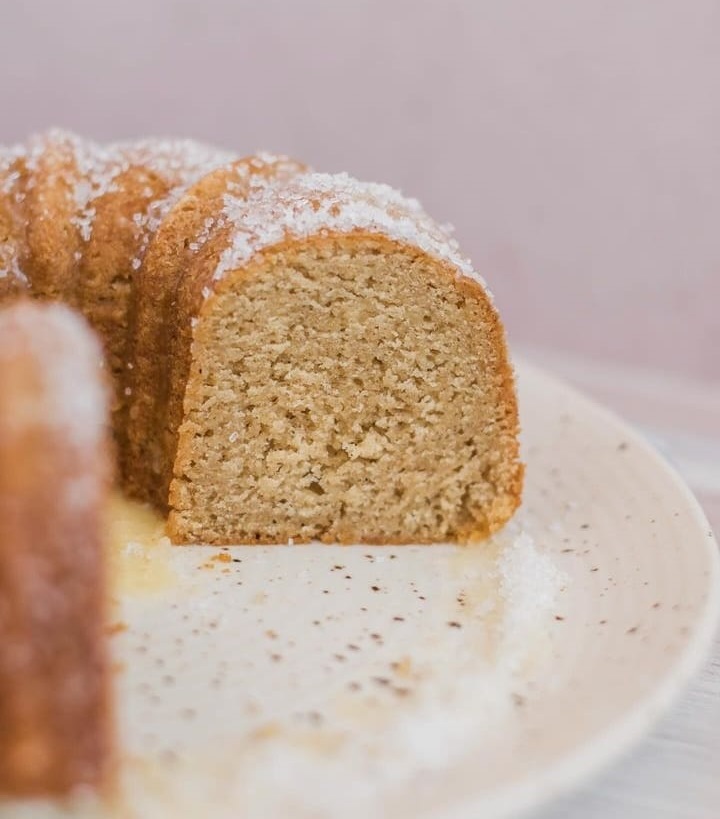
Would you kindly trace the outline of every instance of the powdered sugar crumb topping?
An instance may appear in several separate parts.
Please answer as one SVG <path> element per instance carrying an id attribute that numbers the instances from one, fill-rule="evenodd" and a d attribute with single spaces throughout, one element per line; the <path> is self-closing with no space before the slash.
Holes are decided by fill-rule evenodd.
<path id="1" fill-rule="evenodd" d="M 346 174 L 305 173 L 276 186 L 270 185 L 253 191 L 247 199 L 239 199 L 229 195 L 225 197 L 224 215 L 234 224 L 236 232 L 231 245 L 222 253 L 214 275 L 214 280 L 221 280 L 228 271 L 243 266 L 261 250 L 290 238 L 302 239 L 317 234 L 368 231 L 420 248 L 430 255 L 455 267 L 459 275 L 477 281 L 487 290 L 486 285 L 467 258 L 462 255 L 455 240 L 426 214 L 417 200 L 403 197 L 401 193 L 384 184 L 360 182 Z"/>
<path id="2" fill-rule="evenodd" d="M 176 186 L 183 188 L 189 186 L 214 169 L 231 162 L 237 157 L 233 154 L 192 140 L 175 139 L 150 138 L 131 143 L 118 143 L 116 147 L 127 152 L 135 163 L 141 164 L 160 176 L 175 181 Z"/>
<path id="3" fill-rule="evenodd" d="M 9 149 L 24 157 L 28 170 L 35 171 L 42 156 L 50 149 L 66 154 L 76 167 L 71 194 L 75 210 L 74 223 L 84 241 L 90 240 L 97 211 L 95 204 L 99 198 L 120 190 L 118 179 L 133 166 L 143 167 L 149 173 L 161 177 L 169 188 L 166 195 L 150 201 L 147 211 L 135 215 L 135 224 L 140 233 L 140 257 L 142 257 L 150 236 L 157 228 L 165 213 L 187 188 L 215 168 L 233 161 L 236 157 L 230 153 L 189 140 L 151 139 L 100 145 L 60 129 L 52 129 L 46 133 L 30 138 L 26 148 Z M 149 183 L 144 189 L 144 195 L 149 199 L 154 191 Z M 10 156 L 10 151 L 6 151 L 4 156 Z M 11 184 L 8 179 L 2 184 Z"/>
<path id="4" fill-rule="evenodd" d="M 0 370 L 9 365 L 18 357 L 29 356 L 40 380 L 41 395 L 15 396 L 11 423 L 19 429 L 34 425 L 55 427 L 66 440 L 79 447 L 96 448 L 105 435 L 107 411 L 107 393 L 100 371 L 102 353 L 100 345 L 83 320 L 62 304 L 40 305 L 33 303 L 24 303 L 0 312 Z"/>
<path id="5" fill-rule="evenodd" d="M 0 195 L 10 197 L 16 202 L 21 201 L 24 196 L 16 187 L 20 181 L 20 174 L 18 170 L 13 169 L 14 162 L 25 154 L 22 146 L 19 145 L 0 149 Z M 29 285 L 27 277 L 19 267 L 17 250 L 17 246 L 12 236 L 8 236 L 5 241 L 0 243 L 0 280 L 7 279 L 13 280 L 23 288 Z"/>
<path id="6" fill-rule="evenodd" d="M 0 279 L 9 277 L 19 282 L 21 286 L 25 287 L 29 285 L 28 279 L 19 266 L 15 247 L 8 242 L 0 246 Z"/>
<path id="7" fill-rule="evenodd" d="M 227 165 L 225 172 L 219 181 L 224 195 L 241 201 L 256 195 L 261 190 L 275 184 L 283 184 L 290 178 L 305 171 L 306 167 L 285 155 L 277 155 L 262 150 L 253 155 Z M 187 248 L 193 253 L 199 252 L 216 233 L 228 223 L 227 215 L 222 211 L 206 218 L 197 235 L 187 237 Z"/>

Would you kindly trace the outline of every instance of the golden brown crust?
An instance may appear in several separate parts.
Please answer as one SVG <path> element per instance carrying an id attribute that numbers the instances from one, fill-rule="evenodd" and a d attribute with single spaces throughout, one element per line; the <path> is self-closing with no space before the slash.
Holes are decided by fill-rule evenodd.
<path id="1" fill-rule="evenodd" d="M 115 742 L 109 692 L 110 673 L 105 632 L 107 599 L 101 533 L 109 476 L 109 449 L 88 432 L 88 446 L 78 444 L 74 418 L 62 421 L 65 397 L 56 376 L 67 366 L 67 355 L 75 357 L 78 342 L 100 353 L 89 334 L 65 308 L 52 307 L 53 317 L 37 305 L 19 304 L 0 313 L 0 534 L 0 793 L 6 796 L 64 795 L 79 786 L 105 787 L 111 783 Z M 73 362 L 67 373 L 81 375 L 86 383 L 78 385 L 94 408 L 88 422 L 102 424 L 105 407 L 97 388 L 86 382 L 100 378 L 96 358 L 94 370 Z M 48 367 L 61 368 L 50 375 Z"/>
<path id="2" fill-rule="evenodd" d="M 129 315 L 134 278 L 156 224 L 146 217 L 153 205 L 168 196 L 176 182 L 136 162 L 131 153 L 118 150 L 118 157 L 112 160 L 118 167 L 112 178 L 112 184 L 91 202 L 93 214 L 92 227 L 87 241 L 83 244 L 79 275 L 82 286 L 78 288 L 78 305 L 102 339 L 107 355 L 108 368 L 112 375 L 115 392 L 112 406 L 114 435 L 121 453 L 126 447 L 125 415 L 127 366 L 131 361 L 129 347 L 129 326 L 132 320 Z"/>
<path id="3" fill-rule="evenodd" d="M 20 267 L 29 280 L 32 293 L 35 297 L 74 304 L 77 263 L 80 250 L 81 236 L 74 222 L 76 214 L 75 188 L 82 176 L 77 162 L 74 140 L 63 134 L 53 132 L 35 141 L 24 164 L 24 213 L 26 230 L 19 260 Z"/>

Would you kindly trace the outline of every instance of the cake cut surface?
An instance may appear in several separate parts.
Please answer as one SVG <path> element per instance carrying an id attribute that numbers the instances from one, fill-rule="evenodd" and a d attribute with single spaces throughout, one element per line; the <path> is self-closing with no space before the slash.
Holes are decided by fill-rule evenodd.
<path id="1" fill-rule="evenodd" d="M 509 368 L 495 359 L 501 334 L 496 315 L 478 288 L 469 283 L 459 286 L 452 268 L 410 246 L 373 234 L 353 234 L 287 244 L 262 255 L 263 259 L 225 277 L 196 324 L 175 471 L 170 494 L 170 533 L 177 540 L 260 542 L 308 541 L 390 543 L 480 539 L 499 527 L 514 510 L 519 492 L 516 446 L 516 414 Z"/>
<path id="2" fill-rule="evenodd" d="M 166 454 L 160 486 L 169 485 L 169 533 L 176 542 L 206 541 L 215 543 L 308 541 L 400 543 L 482 539 L 501 526 L 518 506 L 522 484 L 515 391 L 502 326 L 483 282 L 449 236 L 417 204 L 384 185 L 362 183 L 346 175 L 306 173 L 242 199 L 225 198 L 226 219 L 206 243 L 178 288 L 176 352 L 171 365 L 171 387 L 161 414 L 166 420 Z"/>
<path id="3" fill-rule="evenodd" d="M 24 303 L 0 311 L 0 793 L 7 796 L 59 796 L 83 786 L 100 787 L 107 784 L 112 772 L 114 739 L 109 691 L 110 668 L 106 650 L 106 610 L 108 605 L 102 541 L 106 497 L 111 476 L 107 432 L 108 400 L 101 366 L 102 350 L 85 323 L 64 306 Z"/>

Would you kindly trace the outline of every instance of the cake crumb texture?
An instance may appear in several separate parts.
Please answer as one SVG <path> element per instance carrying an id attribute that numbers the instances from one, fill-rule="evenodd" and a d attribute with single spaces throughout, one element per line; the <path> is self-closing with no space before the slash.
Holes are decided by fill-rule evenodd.
<path id="1" fill-rule="evenodd" d="M 458 284 L 453 268 L 413 247 L 374 234 L 354 234 L 288 244 L 227 278 L 205 306 L 195 330 L 192 357 L 170 499 L 170 530 L 175 539 L 254 542 L 321 541 L 392 543 L 484 538 L 507 520 L 517 505 L 522 475 L 517 458 L 517 419 L 511 373 L 503 352 L 502 332 L 495 312 L 474 280 Z"/>

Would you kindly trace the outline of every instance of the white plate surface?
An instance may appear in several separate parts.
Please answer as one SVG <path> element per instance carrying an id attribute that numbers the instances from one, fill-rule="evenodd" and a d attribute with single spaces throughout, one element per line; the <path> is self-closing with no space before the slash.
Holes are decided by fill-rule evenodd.
<path id="1" fill-rule="evenodd" d="M 124 576 L 119 585 L 114 644 L 123 754 L 122 794 L 113 808 L 73 807 L 71 814 L 135 817 L 244 817 L 443 819 L 508 816 L 532 807 L 577 784 L 637 740 L 683 686 L 708 649 L 717 618 L 720 575 L 715 542 L 698 504 L 671 469 L 621 421 L 539 370 L 523 364 L 518 368 L 527 480 L 524 504 L 512 525 L 490 543 L 475 547 L 234 547 L 228 550 L 135 543 L 137 532 L 120 525 L 114 563 Z M 8 805 L 12 816 L 58 814 L 37 804 L 21 809 Z"/>

